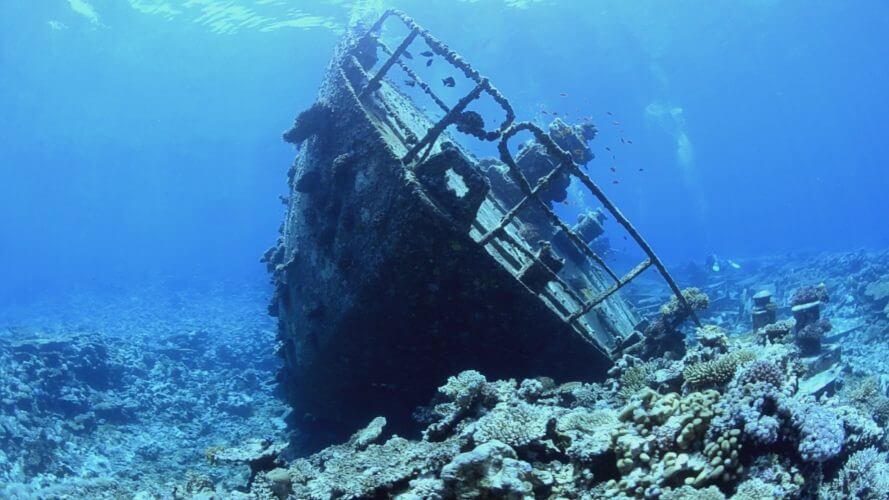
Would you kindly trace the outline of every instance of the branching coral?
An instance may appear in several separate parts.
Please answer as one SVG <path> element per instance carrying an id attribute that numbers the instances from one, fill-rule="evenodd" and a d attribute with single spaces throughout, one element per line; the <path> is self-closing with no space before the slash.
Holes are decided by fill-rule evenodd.
<path id="1" fill-rule="evenodd" d="M 739 350 L 720 356 L 714 360 L 693 364 L 686 367 L 683 373 L 685 379 L 691 386 L 698 387 L 712 387 L 721 386 L 729 382 L 734 375 L 736 370 L 739 366 L 756 358 L 755 352 L 747 350 Z"/>
<path id="2" fill-rule="evenodd" d="M 467 370 L 455 376 L 450 377 L 445 385 L 439 388 L 436 404 L 431 408 L 431 416 L 434 421 L 423 433 L 429 440 L 438 440 L 459 426 L 463 420 L 481 407 L 494 407 L 498 402 L 505 401 L 515 389 L 515 381 L 506 381 L 488 382 L 484 376 L 475 370 Z"/>
<path id="3" fill-rule="evenodd" d="M 619 396 L 624 399 L 628 399 L 641 390 L 647 387 L 656 369 L 656 364 L 653 362 L 644 362 L 632 366 L 626 369 L 621 375 L 619 381 L 620 385 Z"/>
<path id="4" fill-rule="evenodd" d="M 761 343 L 770 343 L 783 342 L 792 331 L 795 324 L 793 320 L 782 320 L 765 326 L 758 330 L 758 336 Z"/>
<path id="5" fill-rule="evenodd" d="M 683 297 L 693 312 L 694 311 L 703 310 L 709 307 L 709 298 L 704 292 L 694 287 L 690 287 L 682 290 Z M 683 307 L 676 296 L 672 296 L 669 301 L 660 308 L 660 313 L 670 321 L 681 315 L 686 315 L 691 312 Z"/>
<path id="6" fill-rule="evenodd" d="M 512 405 L 507 403 L 500 403 L 478 420 L 474 427 L 472 434 L 473 439 L 477 444 L 495 440 L 500 441 L 514 447 L 524 446 L 535 440 L 543 438 L 546 433 L 549 422 L 555 418 L 557 414 L 564 411 L 560 409 L 556 410 L 546 407 L 536 406 L 523 402 Z"/>
<path id="7" fill-rule="evenodd" d="M 842 498 L 851 498 L 871 500 L 880 500 L 889 498 L 889 457 L 875 448 L 867 448 L 853 454 L 845 464 L 833 481 L 823 486 L 820 491 L 820 497 L 825 499 Z"/>
<path id="8" fill-rule="evenodd" d="M 618 427 L 619 423 L 616 412 L 612 410 L 596 410 L 576 409 L 559 417 L 556 422 L 556 433 L 568 442 L 565 452 L 570 458 L 583 462 L 587 462 L 605 454 L 610 450 L 612 442 L 612 432 Z"/>
<path id="9" fill-rule="evenodd" d="M 862 380 L 853 386 L 847 391 L 846 398 L 856 407 L 873 416 L 874 420 L 880 425 L 884 426 L 889 425 L 889 399 L 884 394 L 880 386 L 878 379 L 874 377 L 869 377 Z"/>
<path id="10" fill-rule="evenodd" d="M 728 344 L 728 339 L 726 330 L 720 326 L 707 324 L 702 327 L 696 328 L 695 332 L 696 338 L 700 344 L 704 347 L 712 348 L 724 351 Z"/>

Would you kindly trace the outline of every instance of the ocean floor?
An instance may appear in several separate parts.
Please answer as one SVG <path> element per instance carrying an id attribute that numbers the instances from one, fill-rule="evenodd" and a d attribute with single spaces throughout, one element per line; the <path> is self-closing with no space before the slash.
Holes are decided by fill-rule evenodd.
<path id="1" fill-rule="evenodd" d="M 636 286 L 626 293 L 648 320 L 639 326 L 644 341 L 626 350 L 604 383 L 557 383 L 547 378 L 495 381 L 473 371 L 454 374 L 414 416 L 425 430 L 421 438 L 410 440 L 388 434 L 382 415 L 345 442 L 297 460 L 284 443 L 298 441 L 286 428 L 289 410 L 275 395 L 275 323 L 266 313 L 268 290 L 222 288 L 207 293 L 140 290 L 108 300 L 85 295 L 68 300 L 65 308 L 46 304 L 0 314 L 0 497 L 143 498 L 618 498 L 708 499 L 809 498 L 889 498 L 889 465 L 886 428 L 889 424 L 889 253 L 857 252 L 740 260 L 714 271 L 701 263 L 677 268 L 676 272 L 704 326 L 698 329 L 658 282 Z M 766 323 L 754 329 L 753 316 Z"/>
<path id="2" fill-rule="evenodd" d="M 106 296 L 85 293 L 0 313 L 0 498 L 95 498 L 170 497 L 179 483 L 211 480 L 227 491 L 247 483 L 249 466 L 208 460 L 213 450 L 255 438 L 283 441 L 287 408 L 274 394 L 278 361 L 275 355 L 275 323 L 266 313 L 268 291 L 262 287 L 249 290 L 222 287 L 212 290 L 170 292 L 162 289 L 142 289 Z"/>

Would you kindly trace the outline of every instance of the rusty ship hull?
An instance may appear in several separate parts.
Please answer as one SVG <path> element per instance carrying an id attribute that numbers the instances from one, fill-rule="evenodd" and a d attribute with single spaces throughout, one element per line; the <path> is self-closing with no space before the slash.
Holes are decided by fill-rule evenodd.
<path id="1" fill-rule="evenodd" d="M 289 198 L 278 244 L 265 255 L 277 289 L 270 309 L 279 319 L 279 351 L 285 362 L 281 375 L 298 424 L 315 424 L 338 436 L 378 415 L 386 415 L 398 431 L 413 428 L 406 416 L 432 398 L 435 388 L 460 370 L 474 369 L 494 378 L 550 377 L 556 380 L 593 380 L 603 376 L 610 365 L 610 350 L 634 329 L 638 318 L 616 290 L 654 262 L 650 259 L 626 276 L 615 276 L 568 227 L 556 219 L 522 175 L 508 152 L 498 161 L 522 199 L 516 208 L 511 198 L 493 189 L 490 175 L 461 144 L 468 135 L 481 140 L 505 142 L 516 130 L 511 107 L 493 86 L 451 50 L 403 14 L 389 11 L 375 26 L 348 34 L 329 66 L 315 105 L 300 115 L 286 139 L 300 146 L 289 174 Z M 423 43 L 477 84 L 471 94 L 450 107 L 428 92 L 446 112 L 440 120 L 432 119 L 384 74 L 405 64 L 401 57 L 410 43 Z M 486 95 L 502 105 L 506 118 L 498 130 L 464 127 L 462 135 L 453 130 L 467 114 L 466 105 Z M 410 33 L 397 48 L 387 47 L 377 36 L 387 20 L 406 25 Z M 563 237 L 561 247 L 528 239 L 524 226 L 536 217 L 538 225 L 549 225 L 545 234 Z M 560 161 L 570 161 L 545 132 L 536 140 Z M 595 291 L 595 302 L 586 301 L 578 288 Z M 578 244 L 572 255 L 560 255 L 558 248 Z M 568 176 L 578 166 L 572 162 L 561 174 Z M 425 91 L 429 86 L 407 71 Z M 534 217 L 522 213 L 531 209 L 539 210 Z M 556 175 L 537 183 L 542 188 Z"/>

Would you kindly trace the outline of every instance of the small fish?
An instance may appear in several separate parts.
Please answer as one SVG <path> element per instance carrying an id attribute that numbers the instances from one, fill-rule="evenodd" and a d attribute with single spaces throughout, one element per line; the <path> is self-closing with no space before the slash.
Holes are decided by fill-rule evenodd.
<path id="1" fill-rule="evenodd" d="M 623 239 L 626 240 L 628 239 L 626 235 L 623 235 Z"/>
<path id="2" fill-rule="evenodd" d="M 615 120 L 615 121 L 612 122 L 613 125 L 618 126 L 620 125 L 620 122 Z"/>
<path id="3" fill-rule="evenodd" d="M 553 117 L 554 116 L 558 116 L 558 113 L 556 112 L 552 112 Z"/>
<path id="4" fill-rule="evenodd" d="M 617 171 L 616 167 L 612 166 L 611 168 L 610 166 L 610 170 L 613 172 L 616 172 Z"/>
<path id="5" fill-rule="evenodd" d="M 419 54 L 425 57 L 431 57 L 434 55 L 433 52 L 429 51 L 425 51 Z"/>
<path id="6" fill-rule="evenodd" d="M 404 84 L 410 87 L 414 87 L 416 84 L 416 82 L 414 80 L 408 79 L 404 81 Z"/>
<path id="7" fill-rule="evenodd" d="M 735 262 L 730 259 L 727 259 L 726 261 L 732 268 L 736 269 L 740 269 L 741 267 L 741 265 Z"/>
<path id="8" fill-rule="evenodd" d="M 428 67 L 432 65 L 433 59 L 428 59 L 426 63 L 427 68 Z"/>
<path id="9" fill-rule="evenodd" d="M 633 144 L 632 140 L 627 139 L 626 142 L 628 144 Z"/>
<path id="10" fill-rule="evenodd" d="M 562 92 L 560 92 L 559 95 L 563 97 L 566 97 L 567 95 L 566 93 Z"/>
<path id="11" fill-rule="evenodd" d="M 624 138 L 620 138 L 621 143 L 624 143 L 625 145 L 626 142 Z"/>
<path id="12" fill-rule="evenodd" d="M 442 79 L 442 83 L 447 87 L 454 87 L 456 82 L 454 78 L 450 76 L 449 77 Z"/>
<path id="13" fill-rule="evenodd" d="M 550 113 L 545 110 L 541 110 L 541 113 L 545 115 L 550 115 L 548 114 Z"/>
<path id="14" fill-rule="evenodd" d="M 639 172 L 643 172 L 644 170 L 643 168 L 639 168 L 638 170 Z"/>
<path id="15" fill-rule="evenodd" d="M 409 51 L 405 50 L 404 52 L 403 50 L 403 55 L 408 59 L 413 59 L 413 56 Z"/>
<path id="16" fill-rule="evenodd" d="M 605 149 L 606 151 L 611 152 L 611 148 L 606 146 Z"/>
<path id="17" fill-rule="evenodd" d="M 619 184 L 619 181 L 617 180 L 613 180 L 612 183 L 615 184 Z"/>
<path id="18" fill-rule="evenodd" d="M 608 114 L 606 115 L 613 116 L 613 113 L 609 111 L 605 112 Z"/>

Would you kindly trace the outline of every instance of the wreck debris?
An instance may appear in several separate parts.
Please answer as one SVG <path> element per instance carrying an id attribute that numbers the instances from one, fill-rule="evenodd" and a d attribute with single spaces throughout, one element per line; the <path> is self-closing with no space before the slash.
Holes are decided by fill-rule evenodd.
<path id="1" fill-rule="evenodd" d="M 754 329 L 759 329 L 776 322 L 777 318 L 777 305 L 772 302 L 772 296 L 770 291 L 764 290 L 753 295 L 752 299 L 753 303 L 752 316 Z"/>

